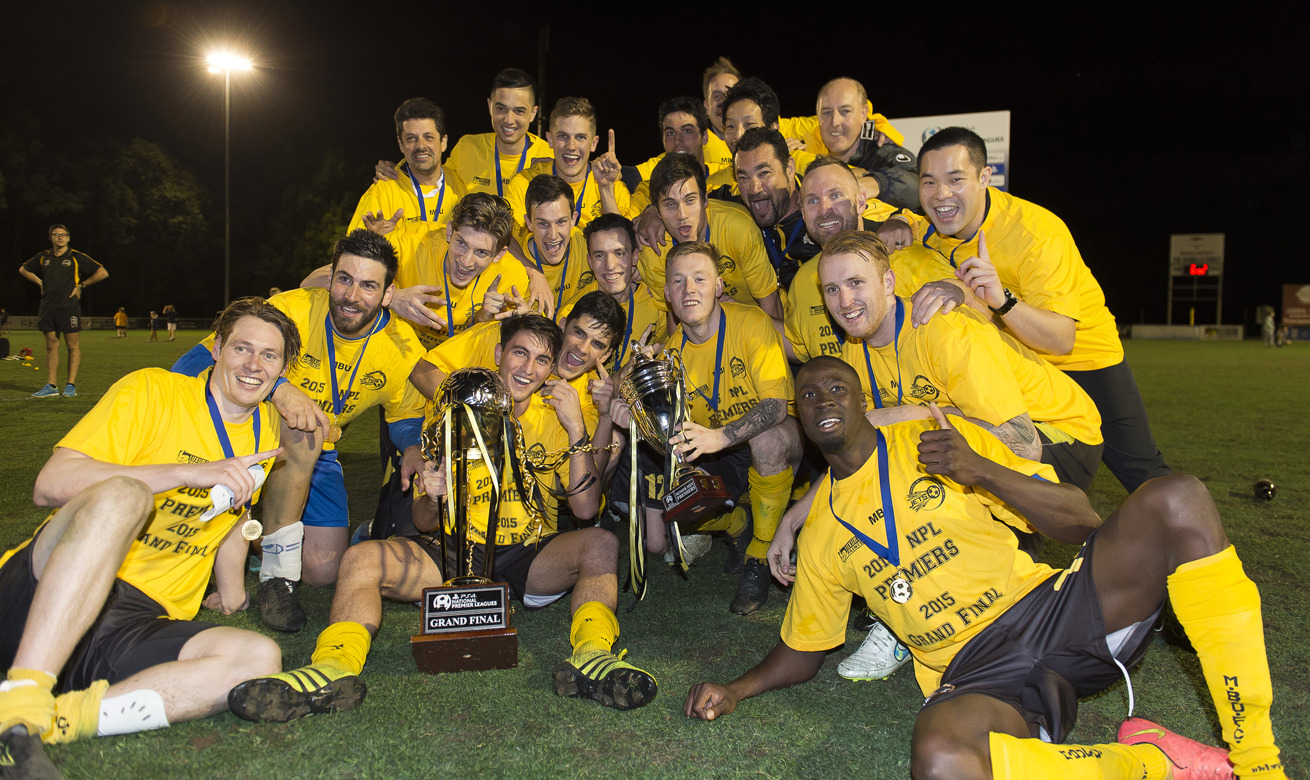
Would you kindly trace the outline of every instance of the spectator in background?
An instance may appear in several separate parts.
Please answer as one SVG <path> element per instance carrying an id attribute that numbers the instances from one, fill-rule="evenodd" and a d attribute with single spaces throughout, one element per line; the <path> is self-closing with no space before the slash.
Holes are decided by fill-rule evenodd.
<path id="1" fill-rule="evenodd" d="M 126 337 L 126 331 L 128 320 L 124 307 L 120 307 L 114 317 L 114 325 L 117 332 L 115 338 L 121 339 Z"/>
<path id="2" fill-rule="evenodd" d="M 164 307 L 163 312 L 166 320 L 167 328 L 169 335 L 168 341 L 174 341 L 177 321 L 177 314 L 174 305 L 169 304 Z"/>

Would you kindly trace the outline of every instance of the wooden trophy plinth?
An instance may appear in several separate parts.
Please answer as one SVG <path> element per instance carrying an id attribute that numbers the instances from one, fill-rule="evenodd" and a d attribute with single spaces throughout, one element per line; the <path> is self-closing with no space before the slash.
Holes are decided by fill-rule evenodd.
<path id="1" fill-rule="evenodd" d="M 428 674 L 510 668 L 518 666 L 517 630 L 509 625 L 509 597 L 507 583 L 488 583 L 471 585 L 448 585 L 424 590 L 422 606 L 423 614 L 421 633 L 412 637 L 411 646 L 418 671 Z"/>
<path id="2" fill-rule="evenodd" d="M 705 519 L 711 511 L 720 508 L 730 497 L 721 478 L 697 470 L 686 474 L 683 479 L 673 486 L 662 498 L 665 509 L 664 519 L 668 523 L 679 523 L 681 528 L 693 528 L 698 521 Z"/>

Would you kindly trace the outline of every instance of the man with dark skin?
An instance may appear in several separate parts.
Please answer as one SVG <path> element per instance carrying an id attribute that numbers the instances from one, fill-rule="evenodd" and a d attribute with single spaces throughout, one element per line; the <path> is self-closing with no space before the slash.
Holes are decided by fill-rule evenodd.
<path id="1" fill-rule="evenodd" d="M 690 689 L 684 708 L 687 717 L 711 720 L 729 713 L 745 698 L 810 680 L 824 663 L 825 651 L 844 639 L 850 596 L 855 590 L 911 646 L 920 684 L 928 698 L 916 720 L 911 747 L 912 777 L 1221 777 L 1230 762 L 1240 777 L 1284 777 L 1267 712 L 1272 696 L 1256 587 L 1244 574 L 1205 487 L 1192 476 L 1174 475 L 1146 483 L 1103 523 L 1077 488 L 1050 481 L 1048 468 L 1015 457 L 960 417 L 950 421 L 933 405 L 933 419 L 874 428 L 867 419 L 855 370 L 832 357 L 820 356 L 803 366 L 796 374 L 797 406 L 803 429 L 830 462 L 830 478 L 814 505 L 794 569 L 785 555 L 770 561 L 776 574 L 796 581 L 779 643 L 762 662 L 730 684 L 699 683 Z M 1035 738 L 1063 740 L 1071 727 L 1077 700 L 1118 680 L 1121 669 L 1140 660 L 1166 595 L 1193 641 L 1231 753 L 1202 745 L 1137 717 L 1126 720 L 1115 743 L 1071 749 Z M 1067 544 L 1087 540 L 1071 568 L 1059 572 L 1018 554 L 1010 527 L 1027 525 Z M 940 500 L 916 511 L 901 486 L 927 478 L 943 489 Z M 927 538 L 895 533 L 895 516 L 932 525 Z M 925 541 L 944 550 L 902 562 L 901 552 L 917 555 Z M 921 607 L 933 600 L 951 602 L 938 613 Z"/>

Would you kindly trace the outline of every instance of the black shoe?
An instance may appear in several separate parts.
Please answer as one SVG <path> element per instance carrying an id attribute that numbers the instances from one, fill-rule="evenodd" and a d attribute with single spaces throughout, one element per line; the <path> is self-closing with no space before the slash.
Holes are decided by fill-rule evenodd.
<path id="1" fill-rule="evenodd" d="M 0 777 L 4 780 L 62 780 L 63 776 L 50 761 L 44 752 L 40 738 L 29 734 L 25 726 L 19 725 L 11 728 L 0 735 Z"/>
<path id="2" fill-rule="evenodd" d="M 852 621 L 852 628 L 856 631 L 863 632 L 867 632 L 871 630 L 876 621 L 872 614 L 866 609 L 862 609 L 855 614 Z"/>
<path id="3" fill-rule="evenodd" d="M 747 521 L 740 533 L 735 536 L 727 536 L 728 557 L 723 569 L 724 573 L 733 574 L 742 574 L 745 555 L 747 548 L 753 537 L 753 518 L 748 507 L 747 510 Z"/>
<path id="4" fill-rule="evenodd" d="M 746 559 L 735 597 L 730 606 L 730 612 L 739 615 L 748 615 L 760 609 L 767 600 L 771 576 L 768 564 L 763 560 L 751 557 Z"/>
<path id="5" fill-rule="evenodd" d="M 262 622 L 270 628 L 284 632 L 293 633 L 302 629 L 307 621 L 299 600 L 297 592 L 298 583 L 281 577 L 274 577 L 260 583 L 255 602 L 259 609 Z"/>
<path id="6" fill-rule="evenodd" d="M 351 709 L 362 703 L 366 695 L 366 685 L 359 677 L 342 670 L 320 665 L 311 665 L 287 672 L 248 680 L 234 687 L 228 694 L 229 709 L 241 718 L 256 722 L 286 722 L 311 715 L 338 712 Z"/>

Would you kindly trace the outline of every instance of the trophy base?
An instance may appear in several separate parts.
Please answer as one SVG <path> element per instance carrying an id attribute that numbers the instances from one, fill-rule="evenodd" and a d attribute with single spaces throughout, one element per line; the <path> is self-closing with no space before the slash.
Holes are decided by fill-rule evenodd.
<path id="1" fill-rule="evenodd" d="M 514 668 L 518 665 L 517 629 L 511 627 L 501 629 L 418 635 L 411 637 L 411 648 L 418 671 L 428 674 Z"/>
<path id="2" fill-rule="evenodd" d="M 661 499 L 665 509 L 664 520 L 669 523 L 677 522 L 681 527 L 690 529 L 699 521 L 708 518 L 713 510 L 717 509 L 729 500 L 730 496 L 721 478 L 701 472 L 692 472 L 672 487 Z"/>

